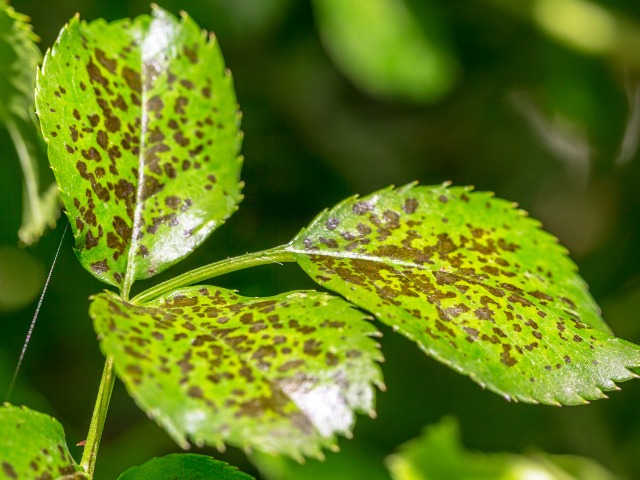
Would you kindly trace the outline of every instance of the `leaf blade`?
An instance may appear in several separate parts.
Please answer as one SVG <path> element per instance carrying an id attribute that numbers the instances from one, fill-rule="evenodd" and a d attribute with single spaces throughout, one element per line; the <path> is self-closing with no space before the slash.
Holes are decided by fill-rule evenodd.
<path id="1" fill-rule="evenodd" d="M 156 6 L 151 15 L 109 23 L 99 20 L 87 24 L 75 17 L 62 31 L 55 45 L 47 54 L 38 78 L 36 101 L 44 136 L 48 143 L 50 159 L 76 239 L 76 251 L 83 266 L 102 281 L 128 290 L 133 281 L 150 277 L 172 265 L 191 252 L 234 212 L 240 199 L 239 117 L 230 74 L 225 70 L 221 54 L 213 37 L 207 39 L 196 24 L 185 13 L 180 21 Z"/>
<path id="2" fill-rule="evenodd" d="M 42 55 L 36 44 L 38 37 L 34 35 L 28 17 L 19 14 L 3 0 L 0 3 L 0 122 L 4 123 L 12 139 L 22 168 L 24 183 L 22 223 L 18 232 L 19 240 L 26 245 L 34 244 L 48 227 L 54 227 L 59 213 L 59 203 L 55 184 L 50 185 L 46 191 L 41 193 L 38 167 L 39 159 L 43 159 L 45 148 L 39 133 L 35 116 L 34 95 L 36 71 L 42 60 Z"/>
<path id="3" fill-rule="evenodd" d="M 119 476 L 117 480 L 144 480 L 152 478 L 158 480 L 169 480 L 173 479 L 190 480 L 208 479 L 225 480 L 253 480 L 253 477 L 243 473 L 225 463 L 204 455 L 188 454 L 171 454 L 166 456 L 152 459 L 139 466 L 129 468 Z"/>
<path id="4" fill-rule="evenodd" d="M 455 56 L 447 44 L 444 18 L 437 2 L 423 1 L 420 8 L 424 13 L 420 19 L 405 2 L 392 0 L 359 0 L 348 2 L 337 0 L 314 0 L 312 4 L 319 31 L 328 54 L 342 71 L 356 86 L 373 95 L 418 103 L 433 103 L 439 100 L 454 87 L 458 74 Z"/>
<path id="5" fill-rule="evenodd" d="M 180 289 L 143 305 L 133 305 L 108 292 L 95 296 L 90 311 L 104 353 L 113 357 L 116 372 L 141 408 L 154 417 L 181 446 L 187 447 L 187 437 L 199 444 L 221 446 L 222 442 L 300 458 L 304 456 L 321 456 L 321 448 L 333 446 L 336 434 L 349 435 L 355 420 L 354 411 L 373 412 L 374 395 L 373 384 L 382 386 L 381 374 L 375 362 L 382 359 L 375 344 L 369 337 L 378 334 L 361 313 L 339 298 L 315 292 L 295 292 L 267 298 L 242 297 L 229 290 L 200 286 Z"/>
<path id="6" fill-rule="evenodd" d="M 44 414 L 22 407 L 5 404 L 0 409 L 0 470 L 2 478 L 78 478 L 87 478 L 82 472 L 81 468 L 73 459 L 66 444 L 63 428 L 55 419 Z"/>
<path id="7" fill-rule="evenodd" d="M 603 397 L 602 391 L 616 388 L 614 383 L 635 377 L 627 368 L 640 363 L 640 348 L 611 335 L 576 268 L 555 238 L 539 229 L 539 223 L 527 217 L 507 202 L 486 193 L 472 193 L 468 188 L 424 187 L 409 185 L 396 190 L 386 189 L 360 199 L 354 197 L 321 214 L 290 243 L 289 248 L 303 269 L 318 283 L 341 294 L 415 342 L 426 353 L 495 392 L 515 400 L 553 404 L 577 404 Z"/>
<path id="8" fill-rule="evenodd" d="M 397 453 L 387 457 L 386 464 L 394 480 L 424 480 L 436 478 L 444 480 L 465 480 L 471 478 L 478 480 L 503 480 L 519 478 L 542 478 L 570 480 L 615 480 L 615 476 L 593 460 L 583 457 L 564 455 L 554 455 L 536 452 L 523 455 L 512 453 L 495 453 L 487 454 L 466 450 L 461 441 L 458 423 L 452 418 L 444 418 L 437 424 L 428 426 L 420 436 L 402 445 Z"/>

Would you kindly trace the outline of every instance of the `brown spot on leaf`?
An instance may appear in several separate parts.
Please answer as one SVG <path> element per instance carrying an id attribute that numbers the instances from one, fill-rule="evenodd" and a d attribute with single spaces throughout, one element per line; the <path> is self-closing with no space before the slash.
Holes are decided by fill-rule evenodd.
<path id="1" fill-rule="evenodd" d="M 99 63 L 107 69 L 110 73 L 115 74 L 116 70 L 117 61 L 108 58 L 103 50 L 96 48 L 96 57 Z"/>
<path id="2" fill-rule="evenodd" d="M 139 94 L 140 94 L 142 90 L 141 79 L 141 74 L 125 66 L 122 70 L 122 76 L 124 77 L 125 81 L 130 88 Z"/>

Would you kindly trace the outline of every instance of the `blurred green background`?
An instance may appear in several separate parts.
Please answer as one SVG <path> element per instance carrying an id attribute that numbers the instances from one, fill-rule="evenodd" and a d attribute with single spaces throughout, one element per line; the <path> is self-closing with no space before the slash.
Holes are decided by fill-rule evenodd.
<path id="1" fill-rule="evenodd" d="M 201 27 L 215 32 L 234 77 L 237 96 L 243 113 L 245 198 L 238 212 L 195 253 L 153 282 L 219 259 L 285 243 L 320 211 L 348 196 L 408 182 L 470 184 L 519 203 L 567 246 L 616 335 L 640 344 L 640 4 L 635 0 L 475 0 L 200 0 L 188 1 L 162 0 L 157 3 L 172 12 L 187 11 Z M 520 452 L 533 447 L 552 453 L 583 455 L 595 459 L 622 478 L 640 478 L 640 381 L 626 383 L 608 399 L 583 407 L 558 408 L 509 403 L 425 356 L 411 343 L 382 327 L 387 391 L 378 395 L 378 419 L 359 418 L 353 441 L 341 441 L 343 451 L 323 466 L 308 462 L 321 479 L 387 478 L 382 459 L 445 415 L 458 417 L 466 446 L 479 450 Z M 104 288 L 74 258 L 71 235 L 67 234 L 12 400 L 53 415 L 64 425 L 70 446 L 84 439 L 104 363 L 88 315 L 88 297 Z M 35 307 L 36 298 L 59 242 L 66 219 L 34 246 L 19 251 L 17 233 L 21 219 L 21 172 L 8 132 L 0 128 L 0 371 L 0 396 L 5 394 Z M 153 456 L 179 451 L 167 435 L 142 413 L 117 382 L 98 461 L 96 480 L 114 479 L 122 471 Z M 30 16 L 43 50 L 52 44 L 61 26 L 78 11 L 84 19 L 133 17 L 150 11 L 146 1 L 100 0 L 13 0 L 14 9 Z M 317 287 L 293 265 L 258 268 L 220 278 L 218 283 L 248 296 Z M 258 476 L 243 452 L 230 448 L 223 455 L 212 449 L 197 450 L 226 460 Z M 71 447 L 78 457 L 82 448 Z"/>

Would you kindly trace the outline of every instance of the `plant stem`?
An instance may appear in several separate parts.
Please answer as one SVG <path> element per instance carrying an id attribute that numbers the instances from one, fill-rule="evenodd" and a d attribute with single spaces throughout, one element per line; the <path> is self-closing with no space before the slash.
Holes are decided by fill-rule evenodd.
<path id="1" fill-rule="evenodd" d="M 93 478 L 97 454 L 104 426 L 115 378 L 113 370 L 113 357 L 107 356 L 92 418 L 81 461 L 81 466 L 90 479 Z"/>
<path id="2" fill-rule="evenodd" d="M 27 144 L 18 126 L 9 118 L 5 120 L 5 125 L 10 135 L 16 149 L 22 170 L 23 174 L 25 190 L 25 200 L 28 203 L 24 210 L 30 209 L 35 220 L 34 223 L 41 223 L 41 219 L 43 215 L 38 190 L 38 182 L 37 173 L 35 167 L 36 165 L 30 154 Z"/>
<path id="3" fill-rule="evenodd" d="M 181 287 L 188 286 L 227 273 L 265 264 L 292 262 L 296 261 L 293 254 L 289 249 L 289 245 L 285 245 L 254 253 L 250 253 L 237 257 L 227 259 L 192 270 L 153 287 L 139 294 L 130 301 L 135 304 L 143 303 L 151 300 L 163 294 Z"/>

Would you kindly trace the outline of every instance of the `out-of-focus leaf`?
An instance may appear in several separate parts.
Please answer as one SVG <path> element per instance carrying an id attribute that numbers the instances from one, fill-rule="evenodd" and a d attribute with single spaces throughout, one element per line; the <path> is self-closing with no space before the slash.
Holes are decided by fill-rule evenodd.
<path id="1" fill-rule="evenodd" d="M 180 21 L 158 7 L 154 7 L 152 15 L 109 23 L 99 20 L 88 24 L 74 17 L 63 30 L 55 45 L 47 54 L 38 78 L 36 102 L 44 136 L 49 145 L 49 156 L 76 239 L 76 251 L 83 266 L 104 282 L 128 290 L 135 280 L 149 277 L 165 269 L 190 253 L 235 211 L 240 200 L 239 117 L 230 74 L 225 69 L 222 56 L 212 36 L 208 38 L 185 13 Z"/>
<path id="2" fill-rule="evenodd" d="M 398 453 L 387 458 L 387 465 L 394 480 L 520 480 L 524 479 L 557 480 L 616 480 L 612 474 L 592 460 L 580 457 L 542 454 L 528 456 L 505 453 L 493 454 L 485 454 L 468 452 L 462 447 L 457 423 L 452 419 L 445 419 L 438 424 L 427 428 L 421 437 L 402 445 Z"/>
<path id="3" fill-rule="evenodd" d="M 611 335 L 575 266 L 555 238 L 540 229 L 540 224 L 504 200 L 496 199 L 489 193 L 473 193 L 470 188 L 420 187 L 410 185 L 399 189 L 386 189 L 360 199 L 352 198 L 321 214 L 288 247 L 304 270 L 318 283 L 339 293 L 415 342 L 428 354 L 484 386 L 510 399 L 551 404 L 581 404 L 604 396 L 602 391 L 616 389 L 614 381 L 628 380 L 635 375 L 626 368 L 640 365 L 640 348 Z"/>
<path id="4" fill-rule="evenodd" d="M 38 168 L 38 158 L 44 159 L 45 148 L 37 128 L 37 121 L 34 114 L 34 89 L 37 68 L 41 61 L 42 55 L 36 44 L 37 39 L 28 23 L 29 18 L 18 13 L 3 0 L 0 0 L 0 121 L 8 130 L 14 143 L 24 175 L 23 220 L 18 233 L 20 240 L 25 244 L 31 244 L 38 240 L 47 227 L 53 227 L 59 214 L 58 192 L 54 183 L 40 196 Z"/>
<path id="5" fill-rule="evenodd" d="M 283 453 L 298 458 L 302 456 L 321 456 L 321 448 L 334 446 L 336 434 L 350 435 L 355 419 L 354 411 L 374 413 L 374 383 L 382 386 L 381 374 L 376 362 L 383 359 L 370 337 L 377 334 L 376 329 L 343 299 L 315 292 L 295 292 L 267 298 L 243 298 L 232 291 L 204 286 L 179 289 L 144 305 L 133 305 L 108 292 L 94 297 L 90 310 L 104 353 L 113 357 L 116 371 L 138 404 L 150 415 L 185 449 L 188 437 L 196 443 L 221 446 L 223 442 L 273 453 Z"/>
<path id="6" fill-rule="evenodd" d="M 320 32 L 329 54 L 357 86 L 372 94 L 421 102 L 438 100 L 453 87 L 456 75 L 455 59 L 436 32 L 427 35 L 403 0 L 315 0 L 313 3 Z M 432 9 L 436 10 L 437 5 L 432 5 Z"/>
<path id="7" fill-rule="evenodd" d="M 209 456 L 192 454 L 172 454 L 164 457 L 151 459 L 140 466 L 129 468 L 119 476 L 118 480 L 202 480 L 252 480 L 253 477 L 243 473 L 223 462 L 218 461 Z"/>
<path id="8" fill-rule="evenodd" d="M 81 471 L 81 467 L 77 465 L 70 454 L 66 444 L 63 428 L 55 419 L 44 414 L 21 407 L 4 404 L 0 409 L 0 478 L 4 480 L 46 478 L 57 479 L 62 478 L 70 480 L 87 478 Z"/>
<path id="9" fill-rule="evenodd" d="M 0 312 L 5 312 L 21 308 L 27 305 L 36 298 L 42 286 L 44 279 L 44 270 L 39 262 L 28 253 L 13 246 L 0 246 Z"/>
<path id="10" fill-rule="evenodd" d="M 29 122 L 33 114 L 33 102 L 36 71 L 41 61 L 42 56 L 35 42 L 39 39 L 33 32 L 28 17 L 18 13 L 3 0 L 0 1 L 0 117 L 4 122 L 8 118 L 15 116 Z"/>

